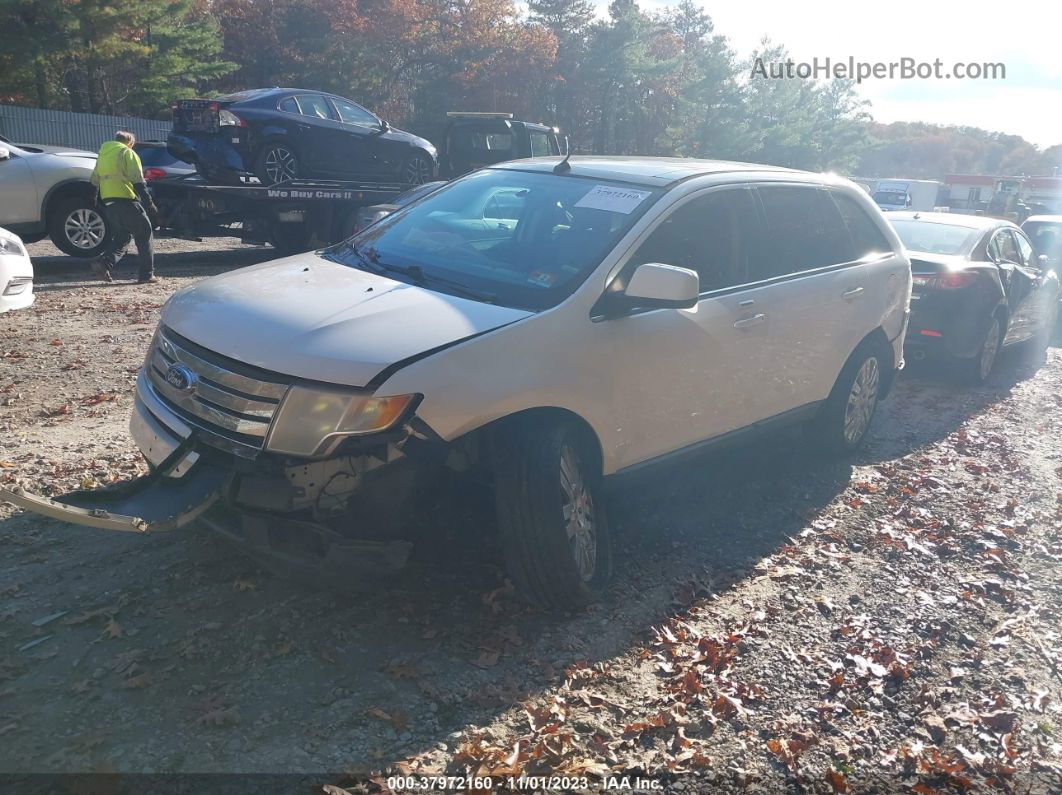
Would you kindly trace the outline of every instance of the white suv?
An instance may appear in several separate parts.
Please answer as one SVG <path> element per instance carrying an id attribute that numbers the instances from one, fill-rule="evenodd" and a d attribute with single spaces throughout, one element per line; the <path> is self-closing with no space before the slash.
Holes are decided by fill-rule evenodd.
<path id="1" fill-rule="evenodd" d="M 212 505 L 201 518 L 266 559 L 314 560 L 348 574 L 359 562 L 378 573 L 404 561 L 412 520 L 408 508 L 448 471 L 480 475 L 495 491 L 498 523 L 512 580 L 525 596 L 550 606 L 567 607 L 593 599 L 609 578 L 611 557 L 602 481 L 764 429 L 804 422 L 822 444 L 842 453 L 858 447 L 901 362 L 911 283 L 910 267 L 896 236 L 865 192 L 841 178 L 746 164 L 672 159 L 581 158 L 516 161 L 477 171 L 400 210 L 340 245 L 213 277 L 175 295 L 168 304 L 139 380 L 132 434 L 157 471 L 131 503 L 97 502 L 95 511 L 60 506 L 19 491 L 11 501 L 87 524 L 141 529 L 179 524 Z"/>

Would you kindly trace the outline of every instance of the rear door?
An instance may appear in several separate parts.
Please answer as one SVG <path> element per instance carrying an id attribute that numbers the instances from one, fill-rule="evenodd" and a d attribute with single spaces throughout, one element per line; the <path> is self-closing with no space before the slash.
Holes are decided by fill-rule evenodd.
<path id="1" fill-rule="evenodd" d="M 1049 321 L 1051 305 L 1056 299 L 1044 278 L 1045 275 L 1033 246 L 1023 232 L 1016 230 L 1010 230 L 1015 240 L 1022 263 L 1020 270 L 1022 277 L 1028 281 L 1030 290 L 1024 311 L 1027 334 L 1035 334 Z"/>
<path id="2" fill-rule="evenodd" d="M 761 382 L 758 387 L 767 417 L 808 406 L 827 397 L 846 358 L 863 336 L 865 300 L 873 294 L 863 269 L 855 262 L 854 249 L 841 216 L 825 190 L 813 184 L 777 183 L 757 186 L 756 191 L 764 210 L 766 233 L 760 257 L 752 264 L 752 279 L 762 285 L 756 292 L 756 315 L 762 315 L 766 336 L 750 364 L 757 369 Z"/>
<path id="3" fill-rule="evenodd" d="M 1038 279 L 1026 269 L 1016 238 L 1011 229 L 1002 227 L 996 231 L 988 246 L 989 255 L 997 264 L 1006 295 L 1009 314 L 1008 328 L 1004 338 L 1006 344 L 1015 342 L 1025 339 L 1032 333 L 1030 329 L 1033 324 L 1031 314 L 1033 310 L 1031 305 Z"/>
<path id="4" fill-rule="evenodd" d="M 307 164 L 313 173 L 305 175 L 323 178 L 339 178 L 350 175 L 351 159 L 348 152 L 346 133 L 327 98 L 320 94 L 305 93 L 294 95 L 299 110 L 299 117 L 293 119 L 297 132 L 295 143 L 300 158 Z"/>

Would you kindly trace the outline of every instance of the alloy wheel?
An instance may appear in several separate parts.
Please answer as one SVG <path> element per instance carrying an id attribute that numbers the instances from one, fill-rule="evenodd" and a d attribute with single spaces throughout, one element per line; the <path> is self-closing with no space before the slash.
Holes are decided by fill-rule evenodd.
<path id="1" fill-rule="evenodd" d="M 408 184 L 419 185 L 429 181 L 432 175 L 430 163 L 424 158 L 420 156 L 415 156 L 407 162 L 405 170 L 405 177 Z"/>
<path id="2" fill-rule="evenodd" d="M 982 348 L 979 363 L 979 372 L 982 380 L 987 379 L 993 368 L 1000 346 L 1000 325 L 997 317 L 993 322 Z"/>
<path id="3" fill-rule="evenodd" d="M 296 178 L 298 171 L 297 158 L 292 150 L 284 146 L 274 146 L 268 150 L 264 159 L 264 169 L 268 178 L 274 183 Z"/>
<path id="4" fill-rule="evenodd" d="M 106 226 L 103 216 L 93 208 L 78 208 L 69 214 L 64 223 L 64 232 L 67 238 L 73 246 L 86 251 L 96 248 L 102 243 L 106 235 Z"/>
<path id="5" fill-rule="evenodd" d="M 573 446 L 567 444 L 561 449 L 560 466 L 560 480 L 563 502 L 562 511 L 570 549 L 578 572 L 584 583 L 592 580 L 596 571 L 597 551 L 596 525 L 593 498 L 581 472 L 578 454 Z"/>
<path id="6" fill-rule="evenodd" d="M 865 433 L 873 415 L 878 398 L 880 374 L 877 357 L 868 357 L 862 364 L 855 376 L 847 401 L 844 422 L 844 438 L 850 444 L 855 444 Z"/>

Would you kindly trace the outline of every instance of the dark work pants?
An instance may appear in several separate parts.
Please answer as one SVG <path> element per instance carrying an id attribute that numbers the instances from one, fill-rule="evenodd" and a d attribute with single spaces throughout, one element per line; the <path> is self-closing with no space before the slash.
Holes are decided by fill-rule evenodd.
<path id="1" fill-rule="evenodd" d="M 143 279 L 153 275 L 152 225 L 140 201 L 120 200 L 103 200 L 103 210 L 109 224 L 113 229 L 112 241 L 99 257 L 100 262 L 110 271 L 122 257 L 131 239 L 135 240 L 139 263 L 139 278 Z"/>

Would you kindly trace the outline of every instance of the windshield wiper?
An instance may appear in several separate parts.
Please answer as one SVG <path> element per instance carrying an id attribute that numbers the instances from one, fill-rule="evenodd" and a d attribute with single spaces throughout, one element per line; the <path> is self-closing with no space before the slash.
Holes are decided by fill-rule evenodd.
<path id="1" fill-rule="evenodd" d="M 374 248 L 363 249 L 352 244 L 348 244 L 348 249 L 368 271 L 381 275 L 394 274 L 403 276 L 420 285 L 434 284 L 456 294 L 486 303 L 495 303 L 496 298 L 495 294 L 475 290 L 460 282 L 426 273 L 420 265 L 401 266 L 383 262 Z"/>

